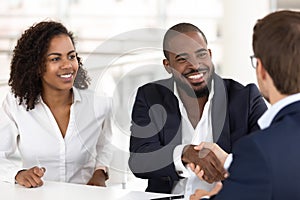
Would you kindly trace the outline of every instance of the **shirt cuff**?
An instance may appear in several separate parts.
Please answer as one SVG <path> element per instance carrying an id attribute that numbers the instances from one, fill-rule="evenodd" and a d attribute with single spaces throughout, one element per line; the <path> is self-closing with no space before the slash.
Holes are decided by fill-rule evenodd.
<path id="1" fill-rule="evenodd" d="M 15 178 L 17 174 L 20 170 L 22 170 L 21 166 L 19 166 L 19 163 L 15 163 L 11 161 L 7 160 L 9 159 L 0 158 L 0 181 L 11 183 L 15 183 Z"/>
<path id="2" fill-rule="evenodd" d="M 202 199 L 200 200 L 210 199 L 210 196 L 204 196 L 200 198 Z"/>
<path id="3" fill-rule="evenodd" d="M 174 161 L 175 168 L 179 176 L 184 177 L 189 177 L 189 175 L 190 175 L 188 170 L 187 169 L 183 164 L 181 159 L 183 150 L 184 148 L 187 144 L 184 144 L 176 146 L 173 152 L 173 163 Z"/>
<path id="4" fill-rule="evenodd" d="M 231 152 L 230 155 L 229 153 L 224 163 L 224 167 L 227 171 L 228 170 L 233 160 L 233 156 Z"/>
<path id="5" fill-rule="evenodd" d="M 100 167 L 96 167 L 95 170 L 96 171 L 100 169 L 104 171 L 106 173 L 108 173 L 108 167 L 102 166 L 98 166 Z"/>
<path id="6" fill-rule="evenodd" d="M 109 172 L 108 167 L 100 166 L 98 167 L 97 168 L 96 166 L 95 171 L 99 170 L 103 170 L 105 175 L 106 180 L 109 179 L 109 175 L 108 170 Z"/>

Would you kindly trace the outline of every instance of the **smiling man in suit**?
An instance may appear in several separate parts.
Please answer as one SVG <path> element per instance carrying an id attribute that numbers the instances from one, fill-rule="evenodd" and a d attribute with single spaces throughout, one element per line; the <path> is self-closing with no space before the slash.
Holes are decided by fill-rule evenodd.
<path id="1" fill-rule="evenodd" d="M 223 79 L 216 74 L 212 60 L 212 52 L 207 46 L 207 40 L 203 32 L 197 27 L 188 23 L 180 23 L 170 28 L 164 36 L 163 47 L 165 57 L 163 64 L 167 72 L 171 74 L 171 78 L 146 84 L 138 89 L 132 113 L 129 167 L 137 177 L 148 179 L 147 192 L 178 193 L 188 196 L 198 188 L 209 189 L 214 185 L 199 180 L 195 174 L 186 165 L 192 163 L 199 166 L 206 171 L 206 180 L 211 183 L 217 180 L 222 180 L 226 175 L 221 164 L 214 161 L 208 161 L 207 154 L 213 159 L 215 155 L 192 148 L 203 141 L 210 142 L 217 142 L 226 152 L 231 152 L 232 146 L 238 139 L 253 131 L 258 129 L 257 121 L 267 108 L 256 86 L 252 84 L 245 86 L 231 79 Z M 216 171 L 212 171 L 210 167 L 216 167 Z"/>
<path id="2" fill-rule="evenodd" d="M 255 200 L 300 199 L 300 161 L 299 157 L 300 147 L 300 44 L 300 12 L 284 10 L 273 12 L 262 19 L 258 20 L 254 28 L 253 37 L 253 47 L 254 55 L 251 56 L 253 67 L 255 67 L 258 82 L 261 93 L 271 105 L 269 109 L 258 121 L 261 130 L 253 133 L 241 139 L 234 145 L 233 150 L 232 157 L 230 156 L 215 144 L 207 143 L 199 145 L 213 150 L 220 160 L 224 161 L 233 160 L 229 169 L 230 175 L 223 183 L 223 188 L 217 196 L 212 199 L 219 200 Z M 214 193 L 206 193 L 202 190 L 198 190 L 195 194 L 191 196 L 192 200 L 196 200 L 205 195 Z"/>

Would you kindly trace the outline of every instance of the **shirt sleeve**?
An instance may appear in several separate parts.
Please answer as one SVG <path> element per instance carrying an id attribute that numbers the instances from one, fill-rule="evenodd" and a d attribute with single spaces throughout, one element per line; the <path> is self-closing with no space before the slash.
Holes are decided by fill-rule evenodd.
<path id="1" fill-rule="evenodd" d="M 187 168 L 183 165 L 181 158 L 183 150 L 186 145 L 187 144 L 184 144 L 176 146 L 173 153 L 173 157 L 175 168 L 179 176 L 184 177 L 189 177 L 189 172 Z"/>
<path id="2" fill-rule="evenodd" d="M 110 100 L 106 105 L 107 106 L 105 118 L 102 123 L 101 132 L 97 142 L 97 158 L 95 170 L 99 169 L 103 169 L 107 174 L 108 172 L 110 163 L 112 159 L 113 150 L 112 147 L 112 125 L 111 120 L 112 104 Z"/>
<path id="3" fill-rule="evenodd" d="M 233 156 L 231 152 L 230 155 L 229 153 L 224 163 L 224 167 L 227 171 L 228 170 L 233 160 Z"/>
<path id="4" fill-rule="evenodd" d="M 15 182 L 15 176 L 20 169 L 21 171 L 21 164 L 20 159 L 12 157 L 14 156 L 16 151 L 18 134 L 18 130 L 16 126 L 10 113 L 11 108 L 10 108 L 8 103 L 7 102 L 10 98 L 6 98 L 3 102 L 3 104 L 0 110 L 0 165 L 0 180 L 13 183 Z"/>

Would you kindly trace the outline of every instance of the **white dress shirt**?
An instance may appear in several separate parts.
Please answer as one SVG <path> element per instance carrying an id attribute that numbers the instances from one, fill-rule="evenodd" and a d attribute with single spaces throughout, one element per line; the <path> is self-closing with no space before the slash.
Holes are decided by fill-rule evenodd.
<path id="1" fill-rule="evenodd" d="M 291 95 L 290 95 L 282 99 L 271 106 L 258 120 L 258 124 L 260 128 L 260 129 L 264 129 L 268 128 L 271 124 L 276 115 L 280 112 L 280 110 L 289 105 L 297 101 L 300 101 L 300 93 L 295 94 Z M 229 155 L 226 159 L 224 166 L 225 169 L 228 169 L 230 166 L 234 158 L 234 155 L 230 154 Z"/>
<path id="2" fill-rule="evenodd" d="M 40 99 L 33 110 L 26 111 L 26 106 L 23 102 L 20 106 L 14 95 L 10 93 L 4 99 L 0 115 L 0 165 L 5 164 L 10 167 L 0 172 L 0 178 L 12 182 L 16 174 L 21 169 L 8 160 L 18 147 L 22 160 L 22 168 L 27 169 L 36 166 L 41 166 L 46 168 L 44 180 L 86 184 L 89 180 L 96 169 L 106 169 L 109 165 L 112 154 L 110 147 L 112 134 L 111 129 L 111 98 L 97 96 L 91 90 L 80 90 L 73 87 L 73 102 L 70 109 L 70 118 L 64 139 L 55 119 L 48 106 Z"/>
<path id="3" fill-rule="evenodd" d="M 214 93 L 213 86 L 212 82 L 212 89 L 210 92 L 208 100 L 205 104 L 201 119 L 198 123 L 194 129 L 189 119 L 185 108 L 180 98 L 179 97 L 176 84 L 174 84 L 174 93 L 177 98 L 179 102 L 179 107 L 181 112 L 182 118 L 182 145 L 178 145 L 175 149 L 173 153 L 173 158 L 176 170 L 182 172 L 180 176 L 184 178 L 179 181 L 174 187 L 172 191 L 173 194 L 185 194 L 185 199 L 189 199 L 189 196 L 194 193 L 196 189 L 204 189 L 209 191 L 213 188 L 214 184 L 209 184 L 206 182 L 199 179 L 190 169 L 183 165 L 181 158 L 182 153 L 184 146 L 190 144 L 199 145 L 202 141 L 209 142 L 213 142 L 212 130 L 211 115 L 211 104 Z"/>

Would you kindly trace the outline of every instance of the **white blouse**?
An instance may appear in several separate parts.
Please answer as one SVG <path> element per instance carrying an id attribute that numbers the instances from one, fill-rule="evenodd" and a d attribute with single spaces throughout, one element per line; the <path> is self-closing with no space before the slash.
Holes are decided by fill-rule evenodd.
<path id="1" fill-rule="evenodd" d="M 3 177 L 8 177 L 13 182 L 16 174 L 21 169 L 8 160 L 18 147 L 22 159 L 23 169 L 27 169 L 36 166 L 45 167 L 46 171 L 44 176 L 44 180 L 86 184 L 90 179 L 93 173 L 96 169 L 108 167 L 112 156 L 111 145 L 112 132 L 111 129 L 111 112 L 112 106 L 111 99 L 107 97 L 101 97 L 89 90 L 81 90 L 73 88 L 74 100 L 70 110 L 70 117 L 65 137 L 63 138 L 55 119 L 48 106 L 40 99 L 33 110 L 26 111 L 26 106 L 24 103 L 20 105 L 14 95 L 10 93 L 4 99 L 0 115 L 0 164 L 8 164 L 9 168 L 0 172 L 0 179 L 6 179 Z"/>

